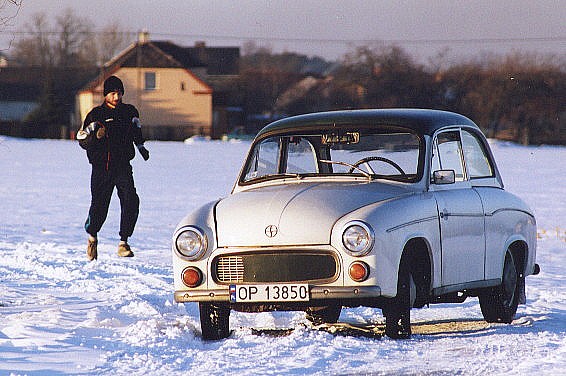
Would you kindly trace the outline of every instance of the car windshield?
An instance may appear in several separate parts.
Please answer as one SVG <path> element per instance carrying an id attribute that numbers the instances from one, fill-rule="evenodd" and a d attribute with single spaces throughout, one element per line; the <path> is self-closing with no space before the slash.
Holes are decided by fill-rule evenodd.
<path id="1" fill-rule="evenodd" d="M 421 146 L 420 138 L 415 134 L 408 131 L 377 129 L 363 129 L 358 126 L 354 129 L 332 129 L 306 133 L 288 133 L 275 135 L 261 139 L 253 144 L 239 183 L 245 184 L 268 179 L 348 176 L 355 178 L 378 179 L 387 179 L 399 181 L 412 182 L 417 180 L 419 173 Z"/>

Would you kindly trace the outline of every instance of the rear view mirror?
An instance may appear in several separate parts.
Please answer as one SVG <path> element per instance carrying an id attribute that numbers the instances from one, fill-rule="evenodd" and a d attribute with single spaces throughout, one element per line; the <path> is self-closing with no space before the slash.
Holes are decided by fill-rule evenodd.
<path id="1" fill-rule="evenodd" d="M 433 172 L 433 179 L 432 183 L 435 184 L 441 185 L 442 184 L 451 184 L 455 183 L 455 171 L 453 170 L 438 170 Z"/>
<path id="2" fill-rule="evenodd" d="M 359 143 L 360 139 L 360 132 L 346 132 L 345 134 L 331 133 L 322 135 L 322 144 L 325 145 L 343 144 L 347 145 L 350 144 L 355 144 Z"/>

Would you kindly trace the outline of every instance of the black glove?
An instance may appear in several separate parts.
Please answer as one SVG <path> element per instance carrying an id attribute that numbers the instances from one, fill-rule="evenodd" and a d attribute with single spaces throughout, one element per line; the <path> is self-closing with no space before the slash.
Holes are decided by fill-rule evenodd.
<path id="1" fill-rule="evenodd" d="M 105 137 L 106 133 L 106 128 L 101 123 L 97 123 L 100 124 L 96 132 L 96 137 L 97 139 L 101 139 Z"/>
<path id="2" fill-rule="evenodd" d="M 139 144 L 141 145 L 137 145 L 138 150 L 145 161 L 147 161 L 149 158 L 149 152 L 145 147 L 143 144 Z"/>

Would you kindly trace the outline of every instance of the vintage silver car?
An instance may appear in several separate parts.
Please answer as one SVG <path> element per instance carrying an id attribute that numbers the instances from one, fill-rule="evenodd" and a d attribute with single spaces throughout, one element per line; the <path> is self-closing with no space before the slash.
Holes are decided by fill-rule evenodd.
<path id="1" fill-rule="evenodd" d="M 470 119 L 456 113 L 418 109 L 388 109 L 326 112 L 291 117 L 271 123 L 260 131 L 255 138 L 231 194 L 226 198 L 206 204 L 182 220 L 173 235 L 174 297 L 177 302 L 198 302 L 203 339 L 217 339 L 229 336 L 230 310 L 250 312 L 281 310 L 302 310 L 314 324 L 337 322 L 342 307 L 365 306 L 381 308 L 385 319 L 385 334 L 393 339 L 411 336 L 410 309 L 434 303 L 463 302 L 467 297 L 478 296 L 483 317 L 489 322 L 512 322 L 519 303 L 525 304 L 525 276 L 539 272 L 536 262 L 536 223 L 532 212 L 523 201 L 503 189 L 503 182 L 485 137 Z"/>

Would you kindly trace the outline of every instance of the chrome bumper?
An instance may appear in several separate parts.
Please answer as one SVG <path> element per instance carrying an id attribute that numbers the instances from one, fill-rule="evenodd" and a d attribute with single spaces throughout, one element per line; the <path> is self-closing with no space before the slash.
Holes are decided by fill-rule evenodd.
<path id="1" fill-rule="evenodd" d="M 381 289 L 376 286 L 342 287 L 329 286 L 323 287 L 314 286 L 310 288 L 310 300 L 341 299 L 374 298 L 381 296 Z M 179 303 L 194 302 L 230 302 L 229 289 L 227 285 L 225 289 L 205 290 L 175 291 L 174 296 L 175 301 Z"/>

